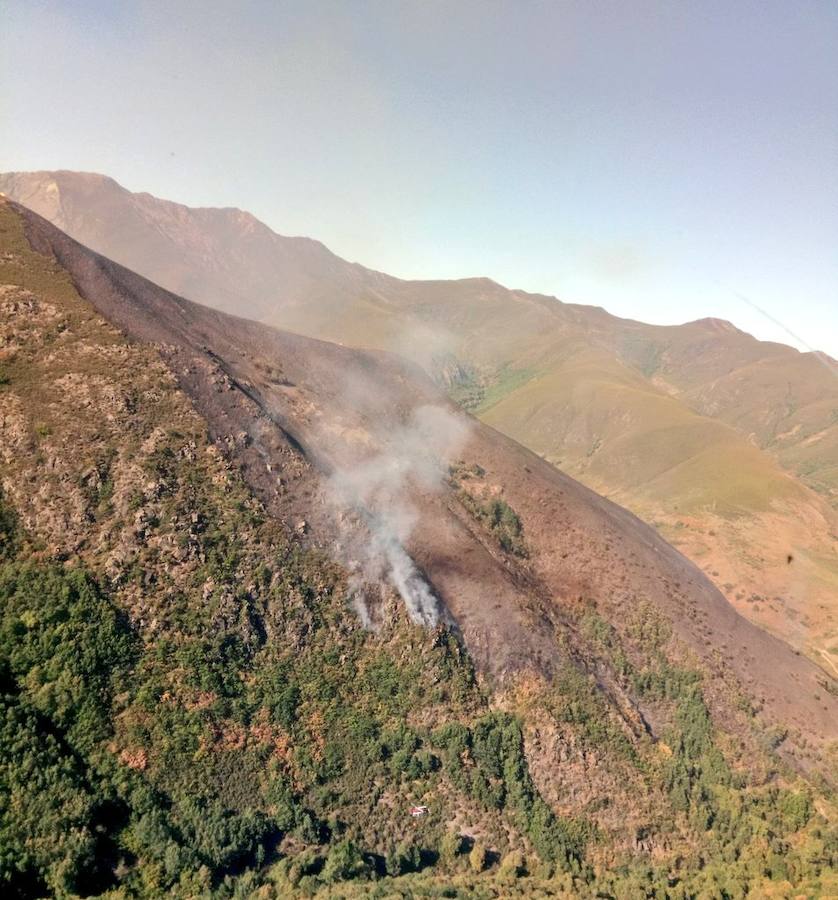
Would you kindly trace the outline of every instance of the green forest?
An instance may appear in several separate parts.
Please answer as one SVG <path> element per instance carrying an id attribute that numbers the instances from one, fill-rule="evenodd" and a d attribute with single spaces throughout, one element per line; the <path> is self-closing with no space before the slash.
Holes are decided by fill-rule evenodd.
<path id="1" fill-rule="evenodd" d="M 267 642 L 246 639 L 238 626 L 214 634 L 186 613 L 178 628 L 146 642 L 84 567 L 40 563 L 7 504 L 2 505 L 0 668 L 2 695 L 0 810 L 0 873 L 7 896 L 205 897 L 352 896 L 557 896 L 741 897 L 762 880 L 791 883 L 817 897 L 838 856 L 838 835 L 818 819 L 810 792 L 774 788 L 751 792 L 717 749 L 696 674 L 666 668 L 631 675 L 641 691 L 676 699 L 676 716 L 667 740 L 673 752 L 659 772 L 675 813 L 702 837 L 700 870 L 681 876 L 676 867 L 628 864 L 605 871 L 588 863 L 585 852 L 603 838 L 588 821 L 556 817 L 534 787 L 523 748 L 521 722 L 514 714 L 489 710 L 466 658 L 451 635 L 439 630 L 415 667 L 405 663 L 428 639 L 409 630 L 383 641 L 340 623 L 335 582 L 316 595 L 306 581 L 315 562 L 287 547 L 278 582 L 266 568 L 258 574 L 278 603 L 285 591 L 310 623 L 305 646 L 290 654 Z M 597 725 L 596 701 L 583 680 L 570 675 L 557 686 L 555 715 L 581 728 L 592 745 L 611 745 L 642 769 L 648 765 L 615 731 Z M 477 842 L 446 827 L 453 791 L 491 822 L 505 821 L 522 836 L 517 847 L 497 833 Z M 417 705 L 444 710 L 444 722 L 422 728 L 407 725 L 408 712 Z M 428 816 L 415 824 L 406 814 L 411 797 L 428 803 Z M 377 811 L 387 796 L 402 805 L 396 834 L 391 810 Z M 614 639 L 600 621 L 588 625 L 600 642 Z"/>

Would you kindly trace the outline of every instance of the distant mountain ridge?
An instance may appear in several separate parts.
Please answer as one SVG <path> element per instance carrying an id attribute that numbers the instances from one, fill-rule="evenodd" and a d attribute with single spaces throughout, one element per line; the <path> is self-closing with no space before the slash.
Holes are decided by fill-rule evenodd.
<path id="1" fill-rule="evenodd" d="M 0 174 L 0 190 L 54 222 L 78 240 L 180 295 L 296 332 L 353 346 L 392 350 L 421 364 L 464 406 L 590 486 L 638 513 L 705 570 L 741 611 L 808 652 L 834 674 L 838 668 L 838 381 L 817 355 L 754 339 L 722 319 L 702 319 L 677 326 L 654 326 L 614 317 L 604 310 L 506 288 L 490 280 L 404 281 L 341 259 L 315 240 L 279 236 L 249 214 L 233 209 L 193 209 L 126 190 L 105 176 L 67 172 Z"/>
<path id="2" fill-rule="evenodd" d="M 81 245 L 32 211 L 0 198 L 0 844 L 0 878 L 12 896 L 260 897 L 477 896 L 696 896 L 756 892 L 824 896 L 834 892 L 836 840 L 832 757 L 838 732 L 838 697 L 821 669 L 736 613 L 706 577 L 648 526 L 454 405 L 419 367 L 390 353 L 339 346 L 191 303 Z"/>

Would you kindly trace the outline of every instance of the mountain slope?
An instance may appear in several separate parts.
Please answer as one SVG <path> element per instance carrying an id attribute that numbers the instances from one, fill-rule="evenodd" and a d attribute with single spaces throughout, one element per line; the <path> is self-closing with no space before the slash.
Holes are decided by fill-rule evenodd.
<path id="1" fill-rule="evenodd" d="M 727 662 L 747 681 L 761 661 L 771 659 L 760 679 L 771 683 L 769 700 L 793 725 L 830 734 L 837 726 L 817 702 L 804 709 L 793 679 L 816 680 L 816 670 L 733 612 L 712 583 L 638 519 L 586 489 L 527 451 L 466 417 L 446 401 L 427 377 L 390 356 L 363 353 L 273 330 L 248 320 L 232 318 L 166 293 L 137 276 L 90 252 L 19 208 L 27 223 L 27 237 L 35 250 L 53 255 L 100 314 L 134 338 L 163 346 L 163 356 L 212 428 L 217 416 L 235 424 L 234 413 L 198 373 L 219 368 L 232 384 L 244 386 L 236 401 L 249 400 L 304 455 L 314 469 L 327 475 L 354 470 L 366 461 L 388 460 L 406 454 L 400 430 L 425 408 L 438 409 L 441 422 L 420 430 L 422 444 L 456 447 L 463 464 L 507 499 L 523 520 L 530 547 L 525 562 L 488 552 L 452 502 L 450 482 L 439 492 L 428 490 L 420 477 L 406 479 L 403 489 L 419 520 L 435 524 L 408 532 L 405 544 L 451 614 L 481 667 L 500 676 L 544 653 L 545 672 L 551 671 L 549 644 L 555 622 L 545 631 L 528 620 L 527 609 L 535 600 L 524 579 L 510 577 L 517 569 L 553 599 L 539 614 L 547 616 L 550 606 L 592 601 L 618 617 L 651 596 L 695 654 L 708 656 L 707 634 L 754 648 L 754 662 L 732 653 Z M 273 475 L 264 464 L 264 436 L 243 470 L 251 483 L 271 501 Z M 292 495 L 285 504 L 328 509 L 328 502 L 311 502 L 324 487 L 301 478 L 300 501 Z M 386 517 L 374 494 L 365 513 Z M 503 614 L 495 614 L 484 601 L 490 595 Z M 461 443 L 448 437 L 451 432 L 464 434 Z M 788 672 L 778 665 L 778 657 L 788 661 Z M 380 504 L 392 503 L 392 494 L 386 493 Z M 693 616 L 709 619 L 707 623 L 692 622 Z"/>
<path id="2" fill-rule="evenodd" d="M 836 737 L 836 699 L 815 667 L 736 615 L 703 575 L 641 522 L 449 404 L 425 375 L 387 354 L 354 351 L 284 333 L 195 305 L 90 252 L 26 210 L 4 202 L 0 207 L 2 538 L 0 658 L 3 709 L 0 823 L 4 849 L 0 873 L 15 894 L 98 893 L 113 887 L 143 896 L 246 893 L 287 896 L 368 890 L 370 879 L 394 879 L 393 890 L 438 890 L 437 880 L 483 896 L 527 896 L 540 889 L 582 896 L 660 889 L 716 890 L 737 880 L 829 891 L 828 875 L 804 860 L 828 858 L 829 828 L 790 770 L 778 779 L 776 749 L 797 769 L 829 773 L 828 746 Z M 760 821 L 796 845 L 781 869 L 761 837 Z M 431 591 L 424 627 L 413 625 L 402 606 L 423 586 Z M 496 871 L 490 855 L 475 855 L 470 876 L 459 846 L 472 840 L 512 860 Z M 717 863 L 731 838 L 707 829 L 708 816 L 735 836 L 737 863 Z M 349 600 L 363 607 L 377 631 L 363 630 Z M 429 812 L 414 822 L 406 810 L 420 800 Z M 398 563 L 419 566 L 400 579 Z"/>
<path id="3" fill-rule="evenodd" d="M 613 334 L 613 345 L 623 359 L 642 368 L 656 382 L 686 401 L 693 409 L 733 425 L 835 504 L 836 497 L 835 464 L 838 436 L 834 413 L 838 405 L 838 364 L 823 353 L 802 353 L 782 344 L 758 341 L 725 322 L 709 319 L 673 328 L 644 326 L 642 333 L 631 337 Z"/>
<path id="4" fill-rule="evenodd" d="M 483 419 L 649 521 L 705 571 L 743 613 L 809 653 L 831 671 L 838 665 L 838 514 L 830 504 L 836 485 L 838 382 L 824 361 L 780 345 L 758 342 L 727 324 L 710 319 L 675 327 L 658 327 L 616 318 L 600 310 L 506 289 L 486 279 L 409 283 L 342 261 L 315 242 L 281 237 L 238 210 L 196 210 L 126 191 L 102 176 L 63 172 L 0 175 L 0 189 L 43 214 L 92 247 L 180 294 L 298 332 L 346 344 L 394 350 L 415 360 Z"/>
<path id="5" fill-rule="evenodd" d="M 45 183 L 21 175 L 4 178 L 2 192 L 43 213 L 66 233 L 84 233 L 85 244 L 95 247 L 110 246 L 113 258 L 140 272 L 154 266 L 163 285 L 185 296 L 206 294 L 208 281 L 217 286 L 207 297 L 210 304 L 235 311 L 242 295 L 266 298 L 265 308 L 250 312 L 270 312 L 268 285 L 283 283 L 289 303 L 303 300 L 331 278 L 333 284 L 351 277 L 353 269 L 314 240 L 279 237 L 250 215 L 239 210 L 189 210 L 177 204 L 162 202 L 150 195 L 130 194 L 112 180 L 95 175 L 74 174 L 70 180 L 61 172 L 56 179 Z M 114 231 L 116 218 L 122 224 Z"/>

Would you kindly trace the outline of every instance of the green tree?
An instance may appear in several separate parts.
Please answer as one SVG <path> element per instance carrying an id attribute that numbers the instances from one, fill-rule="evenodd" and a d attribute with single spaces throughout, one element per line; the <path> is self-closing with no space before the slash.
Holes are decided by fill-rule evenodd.
<path id="1" fill-rule="evenodd" d="M 327 883 L 331 884 L 367 875 L 368 868 L 357 846 L 350 840 L 342 840 L 332 846 L 327 856 L 321 878 Z"/>
<path id="2" fill-rule="evenodd" d="M 463 839 L 458 833 L 451 831 L 447 831 L 440 840 L 439 849 L 439 854 L 441 859 L 448 863 L 453 863 L 462 852 L 463 848 Z"/>

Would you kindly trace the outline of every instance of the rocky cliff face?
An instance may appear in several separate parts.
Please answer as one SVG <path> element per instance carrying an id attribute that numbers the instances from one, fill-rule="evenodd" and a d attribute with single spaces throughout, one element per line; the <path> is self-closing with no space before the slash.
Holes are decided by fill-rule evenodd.
<path id="1" fill-rule="evenodd" d="M 799 772 L 829 771 L 828 743 L 835 739 L 835 700 L 818 670 L 737 616 L 699 572 L 646 526 L 450 405 L 423 373 L 386 354 L 363 353 L 282 333 L 183 301 L 80 246 L 30 212 L 2 204 L 0 445 L 3 495 L 3 698 L 16 727 L 4 732 L 4 846 L 12 847 L 2 875 L 23 893 L 124 889 L 187 895 L 219 889 L 225 878 L 312 892 L 343 880 L 386 876 L 420 884 L 443 880 L 509 896 L 497 872 L 469 875 L 450 834 L 527 861 L 525 893 L 547 885 L 581 894 L 617 884 L 591 867 L 637 859 L 662 867 L 659 874 L 613 876 L 688 881 L 724 839 L 707 831 L 707 818 L 726 816 L 735 797 L 748 808 L 729 821 L 756 872 L 764 853 L 750 816 L 814 851 L 822 826 L 788 771 L 781 786 L 776 751 Z M 21 775 L 34 761 L 50 777 L 34 790 Z M 45 797 L 61 810 L 39 827 Z M 415 822 L 406 811 L 420 800 L 430 811 Z M 79 839 L 69 848 L 58 837 L 72 832 Z M 741 875 L 734 864 L 719 879 Z"/>

